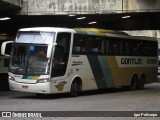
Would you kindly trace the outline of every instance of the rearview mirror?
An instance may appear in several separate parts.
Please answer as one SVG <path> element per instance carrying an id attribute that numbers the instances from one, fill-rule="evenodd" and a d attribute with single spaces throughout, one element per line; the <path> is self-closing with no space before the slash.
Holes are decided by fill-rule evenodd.
<path id="1" fill-rule="evenodd" d="M 6 41 L 8 42 L 3 42 L 1 48 L 1 55 L 7 56 L 10 57 L 11 51 L 11 46 L 13 42 L 14 41 Z"/>

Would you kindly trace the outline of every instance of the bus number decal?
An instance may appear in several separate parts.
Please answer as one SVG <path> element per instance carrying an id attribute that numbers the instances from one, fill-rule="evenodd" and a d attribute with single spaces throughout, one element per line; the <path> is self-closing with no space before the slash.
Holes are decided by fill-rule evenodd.
<path id="1" fill-rule="evenodd" d="M 157 64 L 157 59 L 147 59 L 147 64 Z"/>

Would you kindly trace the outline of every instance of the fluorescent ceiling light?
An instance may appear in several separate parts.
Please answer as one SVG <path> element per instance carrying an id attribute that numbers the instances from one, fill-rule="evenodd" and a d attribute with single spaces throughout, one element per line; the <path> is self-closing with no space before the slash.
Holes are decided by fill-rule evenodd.
<path id="1" fill-rule="evenodd" d="M 8 35 L 3 33 L 1 34 L 0 35 L 2 36 L 6 36 Z"/>
<path id="2" fill-rule="evenodd" d="M 125 19 L 126 18 L 130 18 L 130 16 L 124 16 L 121 18 Z"/>
<path id="3" fill-rule="evenodd" d="M 75 16 L 77 16 L 72 14 L 68 16 L 71 16 L 69 17 Z"/>
<path id="4" fill-rule="evenodd" d="M 80 17 L 78 18 L 76 19 L 78 20 L 85 19 L 87 17 Z"/>
<path id="5" fill-rule="evenodd" d="M 8 20 L 12 18 L 7 17 L 3 17 L 5 18 L 0 18 L 0 20 Z"/>
<path id="6" fill-rule="evenodd" d="M 94 22 L 90 22 L 87 24 L 96 24 L 98 22 L 95 21 Z"/>

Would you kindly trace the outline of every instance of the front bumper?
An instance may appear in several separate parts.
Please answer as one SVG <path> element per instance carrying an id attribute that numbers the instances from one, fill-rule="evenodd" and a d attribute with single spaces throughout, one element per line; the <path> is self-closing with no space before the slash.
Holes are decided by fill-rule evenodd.
<path id="1" fill-rule="evenodd" d="M 10 80 L 9 81 L 9 85 L 11 90 L 17 91 L 28 92 L 37 93 L 50 94 L 51 93 L 50 86 L 50 82 L 42 83 L 29 84 L 27 83 L 20 83 Z"/>

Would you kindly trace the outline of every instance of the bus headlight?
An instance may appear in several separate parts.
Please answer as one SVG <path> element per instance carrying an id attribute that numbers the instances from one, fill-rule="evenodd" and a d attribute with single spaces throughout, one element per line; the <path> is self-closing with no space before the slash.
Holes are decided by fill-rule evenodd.
<path id="1" fill-rule="evenodd" d="M 49 78 L 43 78 L 45 79 L 41 79 L 37 80 L 37 83 L 44 83 L 49 82 Z"/>
<path id="2" fill-rule="evenodd" d="M 8 80 L 10 80 L 15 81 L 14 77 L 10 76 L 8 76 Z"/>

